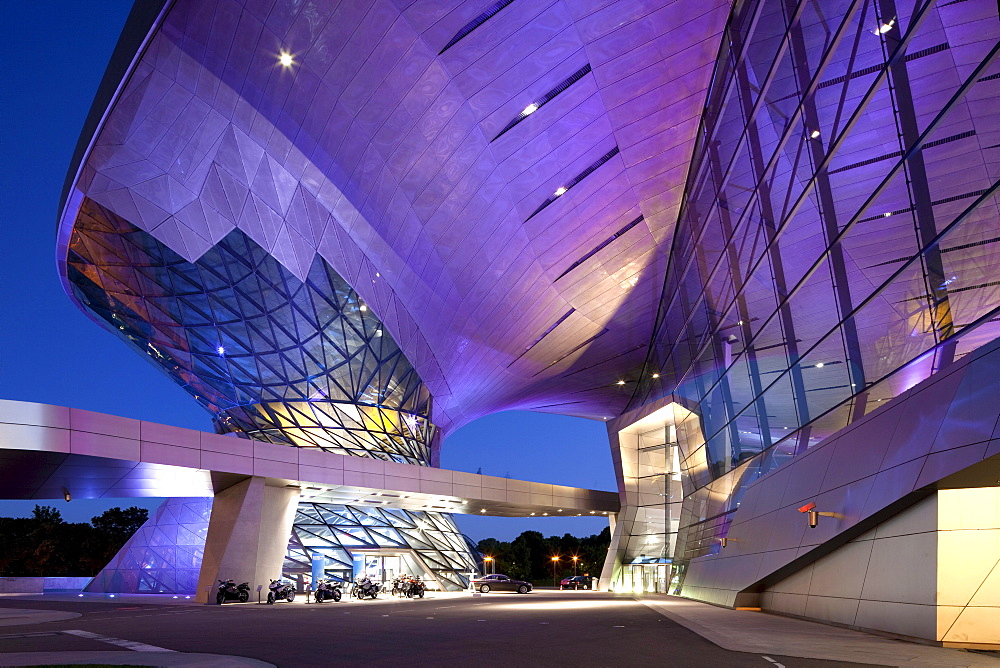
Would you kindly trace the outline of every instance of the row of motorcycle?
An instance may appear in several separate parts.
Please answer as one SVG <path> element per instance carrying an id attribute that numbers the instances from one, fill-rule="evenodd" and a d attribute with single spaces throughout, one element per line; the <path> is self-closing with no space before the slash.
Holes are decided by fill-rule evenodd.
<path id="1" fill-rule="evenodd" d="M 237 585 L 233 579 L 227 580 L 219 580 L 219 585 L 216 597 L 216 603 L 221 605 L 229 601 L 237 601 L 245 604 L 250 598 L 250 584 L 246 582 Z M 296 593 L 294 585 L 278 580 L 272 580 L 268 586 L 267 604 L 273 604 L 277 601 L 284 600 L 290 602 L 294 600 Z M 329 595 L 329 597 L 340 601 L 339 583 L 331 584 L 321 580 L 317 589 L 317 602 L 321 602 L 321 591 L 325 594 L 335 586 L 336 590 L 336 596 Z"/>
<path id="2" fill-rule="evenodd" d="M 366 577 L 360 579 L 353 584 L 349 595 L 360 600 L 377 598 L 378 594 L 388 592 L 395 596 L 410 598 L 423 598 L 427 587 L 420 578 L 404 575 L 392 580 L 391 589 Z M 219 581 L 216 599 L 217 604 L 223 604 L 228 601 L 248 602 L 250 595 L 250 586 L 248 582 L 237 585 L 233 579 Z M 272 604 L 278 601 L 292 602 L 296 594 L 295 588 L 292 584 L 273 579 L 268 586 L 267 603 Z M 327 600 L 340 601 L 342 597 L 341 583 L 336 581 L 318 580 L 314 596 L 317 603 L 321 603 Z"/>

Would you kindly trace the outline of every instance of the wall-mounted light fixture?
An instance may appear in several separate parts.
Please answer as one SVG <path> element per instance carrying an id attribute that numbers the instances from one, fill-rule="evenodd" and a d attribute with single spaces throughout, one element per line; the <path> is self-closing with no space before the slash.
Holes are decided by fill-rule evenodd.
<path id="1" fill-rule="evenodd" d="M 818 519 L 820 516 L 842 518 L 842 515 L 838 513 L 826 511 L 819 511 L 815 510 L 816 506 L 815 502 L 811 502 L 799 508 L 799 512 L 807 514 L 809 526 L 811 528 L 816 528 L 818 525 Z"/>
<path id="2" fill-rule="evenodd" d="M 66 488 L 64 487 L 63 489 L 65 502 L 70 502 L 72 497 L 70 491 Z"/>

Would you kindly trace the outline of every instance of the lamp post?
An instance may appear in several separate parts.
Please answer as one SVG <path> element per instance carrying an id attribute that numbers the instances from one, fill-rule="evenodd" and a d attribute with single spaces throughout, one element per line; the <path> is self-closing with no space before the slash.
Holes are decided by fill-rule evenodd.
<path id="1" fill-rule="evenodd" d="M 484 556 L 484 575 L 486 575 L 487 568 L 489 571 L 489 575 L 494 573 L 493 565 L 494 559 L 490 556 Z"/>
<path id="2" fill-rule="evenodd" d="M 559 561 L 560 557 L 558 556 L 553 556 L 551 559 L 552 563 L 553 581 L 553 587 L 557 586 L 556 585 L 556 566 Z"/>
<path id="3" fill-rule="evenodd" d="M 577 574 L 577 567 L 579 558 L 578 556 L 574 556 L 572 557 L 574 572 L 574 578 Z"/>

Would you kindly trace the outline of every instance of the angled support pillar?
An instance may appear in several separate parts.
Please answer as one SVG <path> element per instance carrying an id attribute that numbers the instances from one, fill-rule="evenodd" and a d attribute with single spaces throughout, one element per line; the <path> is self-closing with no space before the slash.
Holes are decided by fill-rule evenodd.
<path id="1" fill-rule="evenodd" d="M 198 585 L 196 600 L 203 603 L 213 601 L 218 581 L 231 578 L 238 583 L 249 582 L 253 591 L 257 585 L 267 585 L 269 580 L 280 576 L 297 506 L 299 489 L 267 486 L 263 477 L 251 477 L 217 492 L 214 498 Z"/>

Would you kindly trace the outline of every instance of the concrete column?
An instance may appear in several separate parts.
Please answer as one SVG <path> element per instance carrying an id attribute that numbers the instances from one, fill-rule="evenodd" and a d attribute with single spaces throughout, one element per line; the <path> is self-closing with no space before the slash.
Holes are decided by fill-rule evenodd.
<path id="1" fill-rule="evenodd" d="M 196 599 L 201 602 L 214 601 L 218 580 L 232 578 L 238 583 L 248 581 L 254 591 L 257 585 L 267 585 L 270 579 L 279 578 L 291 532 L 298 500 L 299 489 L 267 486 L 263 477 L 251 477 L 221 491 L 215 495 L 209 524 Z"/>

